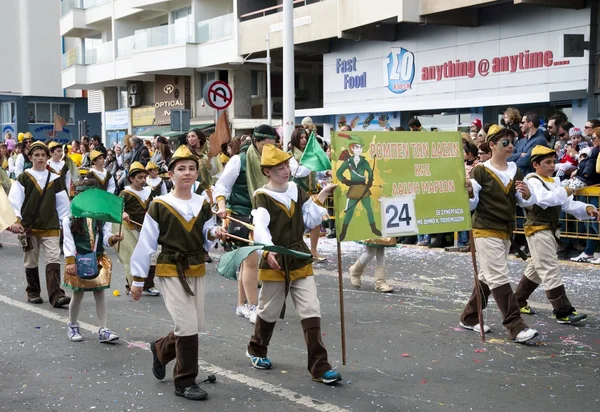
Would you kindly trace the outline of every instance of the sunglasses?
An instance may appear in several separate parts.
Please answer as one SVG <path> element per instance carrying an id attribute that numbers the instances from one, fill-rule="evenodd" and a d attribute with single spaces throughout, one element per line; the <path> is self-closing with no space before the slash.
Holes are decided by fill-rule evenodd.
<path id="1" fill-rule="evenodd" d="M 584 126 L 584 129 L 591 129 L 594 127 L 590 126 Z"/>
<path id="2" fill-rule="evenodd" d="M 512 142 L 510 140 L 504 139 L 497 143 L 500 145 L 504 148 L 505 148 L 512 144 Z"/>
<path id="3" fill-rule="evenodd" d="M 566 136 L 566 132 L 562 132 L 564 133 L 561 133 L 557 136 L 561 137 L 561 138 Z"/>

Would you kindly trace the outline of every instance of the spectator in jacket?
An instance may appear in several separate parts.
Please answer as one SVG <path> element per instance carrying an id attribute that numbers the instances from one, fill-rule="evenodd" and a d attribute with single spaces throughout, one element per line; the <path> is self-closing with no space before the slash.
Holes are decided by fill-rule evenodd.
<path id="1" fill-rule="evenodd" d="M 145 167 L 150 160 L 151 156 L 148 149 L 139 137 L 136 136 L 131 139 L 133 151 L 132 156 L 131 163 L 139 162 Z"/>
<path id="2" fill-rule="evenodd" d="M 524 115 L 523 116 L 520 123 L 522 133 L 524 137 L 517 142 L 512 156 L 509 157 L 508 160 L 516 163 L 524 175 L 531 173 L 534 171 L 530 163 L 531 152 L 536 145 L 547 146 L 547 141 L 543 133 L 539 128 L 540 124 L 540 120 L 537 114 L 529 112 Z"/>

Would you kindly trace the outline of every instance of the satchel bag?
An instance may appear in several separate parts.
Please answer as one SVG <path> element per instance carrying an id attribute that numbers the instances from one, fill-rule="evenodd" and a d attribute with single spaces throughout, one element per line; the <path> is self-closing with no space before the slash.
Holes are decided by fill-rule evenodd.
<path id="1" fill-rule="evenodd" d="M 77 273 L 79 278 L 85 280 L 90 280 L 94 279 L 99 276 L 99 270 L 96 251 L 98 239 L 99 234 L 97 234 L 94 241 L 93 231 L 91 225 L 88 227 L 90 239 L 90 243 L 92 247 L 92 252 L 84 254 L 77 254 L 76 259 Z"/>

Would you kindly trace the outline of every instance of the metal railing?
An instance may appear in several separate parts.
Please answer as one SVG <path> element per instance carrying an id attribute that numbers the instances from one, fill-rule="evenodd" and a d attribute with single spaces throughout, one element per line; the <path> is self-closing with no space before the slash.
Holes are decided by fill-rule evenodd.
<path id="1" fill-rule="evenodd" d="M 259 10 L 254 11 L 240 16 L 241 21 L 265 16 L 269 14 L 273 14 L 278 13 L 283 11 L 283 4 L 278 5 Z M 317 3 L 323 1 L 329 1 L 327 0 L 294 0 L 293 3 L 294 7 L 299 6 L 299 7 L 308 5 L 309 4 Z"/>

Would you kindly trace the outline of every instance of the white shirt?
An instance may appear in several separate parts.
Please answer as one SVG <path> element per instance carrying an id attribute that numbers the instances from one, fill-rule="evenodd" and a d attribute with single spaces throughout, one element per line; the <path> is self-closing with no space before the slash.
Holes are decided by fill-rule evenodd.
<path id="1" fill-rule="evenodd" d="M 221 196 L 227 199 L 230 197 L 232 189 L 235 183 L 239 176 L 241 168 L 241 159 L 239 155 L 234 155 L 225 166 L 220 178 L 218 180 L 215 185 L 215 188 L 213 192 L 213 198 L 216 199 Z"/>
<path id="2" fill-rule="evenodd" d="M 16 215 L 20 219 L 22 219 L 21 210 L 24 204 L 25 198 L 25 189 L 17 179 L 11 186 L 9 194 L 9 199 Z M 62 221 L 63 217 L 70 216 L 70 208 L 69 199 L 66 190 L 62 190 L 55 195 L 56 205 L 59 221 Z M 33 169 L 28 169 L 24 172 L 35 178 L 38 185 L 43 191 L 49 172 L 50 174 L 50 182 L 60 178 L 59 176 L 46 170 L 41 171 L 37 171 Z"/>
<path id="3" fill-rule="evenodd" d="M 167 191 L 166 186 L 163 180 L 159 177 L 154 178 L 154 179 L 149 176 L 148 175 L 146 181 L 148 185 L 149 185 L 151 189 L 159 185 L 161 185 L 161 191 L 160 195 L 163 196 L 167 194 Z"/>
<path id="4" fill-rule="evenodd" d="M 535 173 L 529 173 L 525 180 L 527 181 L 530 188 L 537 198 L 536 204 L 543 209 L 550 207 L 561 206 L 561 210 L 581 220 L 594 218 L 588 215 L 586 210 L 588 206 L 595 207 L 586 203 L 574 200 L 573 195 L 568 195 L 564 187 L 560 186 L 560 178 L 556 177 L 552 178 L 552 183 L 545 180 L 543 185 Z M 550 190 L 544 188 L 544 183 Z"/>
<path id="5" fill-rule="evenodd" d="M 254 230 L 254 239 L 256 242 L 268 245 L 273 245 L 272 236 L 268 227 L 270 222 L 270 214 L 265 208 L 260 207 L 252 211 Z M 270 190 L 265 187 L 260 188 L 255 191 L 254 196 L 259 193 L 264 193 L 285 206 L 290 210 L 293 202 L 298 202 L 299 190 L 297 186 L 294 182 L 288 182 L 288 189 L 284 192 L 277 192 Z M 326 209 L 315 204 L 311 197 L 302 206 L 302 213 L 305 226 L 309 229 L 313 229 L 322 223 L 323 217 L 327 215 Z"/>
<path id="6" fill-rule="evenodd" d="M 66 162 L 62 160 L 58 162 L 54 162 L 50 159 L 49 161 L 48 159 L 48 165 L 56 172 L 58 172 L 55 174 L 60 174 Z M 71 174 L 69 170 L 68 169 L 65 173 L 65 181 L 67 192 L 69 192 L 71 185 Z"/>
<path id="7" fill-rule="evenodd" d="M 289 164 L 291 172 L 291 175 L 297 178 L 302 178 L 308 176 L 311 172 L 311 170 L 303 166 L 299 165 L 299 164 L 293 156 L 290 159 Z"/>
<path id="8" fill-rule="evenodd" d="M 147 213 L 142 227 L 137 244 L 130 260 L 131 272 L 133 276 L 146 278 L 149 270 L 151 256 L 157 251 L 160 228 L 157 222 Z M 190 221 L 199 214 L 206 199 L 199 195 L 193 193 L 191 199 L 187 200 L 176 198 L 172 192 L 164 196 L 160 196 L 156 198 L 161 200 L 173 207 L 186 221 Z M 203 228 L 203 233 L 205 241 L 204 246 L 204 250 L 211 250 L 217 240 L 208 240 L 208 233 L 214 238 L 216 234 L 216 220 L 214 214 L 210 219 L 205 222 Z M 144 287 L 144 282 L 139 282 L 133 281 L 133 286 L 140 287 Z"/>
<path id="9" fill-rule="evenodd" d="M 102 169 L 102 171 L 99 171 L 94 168 L 91 168 L 90 171 L 94 173 L 98 179 L 102 182 L 106 182 L 105 181 L 107 175 L 107 171 L 106 169 Z M 114 194 L 116 189 L 116 185 L 114 179 L 111 177 L 109 180 L 107 188 L 107 192 L 113 194 Z"/>
<path id="10" fill-rule="evenodd" d="M 73 257 L 77 255 L 77 251 L 73 235 L 70 229 L 72 218 L 68 217 L 64 217 L 62 220 L 63 238 L 63 252 L 65 257 Z M 108 242 L 112 234 L 111 230 L 113 225 L 107 221 L 102 228 L 102 241 L 105 248 L 110 247 Z M 86 223 L 85 230 L 88 231 L 87 222 L 87 218 Z"/>
<path id="11" fill-rule="evenodd" d="M 507 162 L 508 168 L 503 171 L 497 169 L 492 166 L 490 160 L 489 160 L 481 164 L 488 169 L 498 177 L 504 186 L 509 185 L 516 175 L 517 169 L 517 165 L 513 162 Z M 473 211 L 477 207 L 479 200 L 479 193 L 482 188 L 476 180 L 470 179 L 472 184 L 474 197 L 469 199 L 470 210 Z M 518 191 L 516 193 L 517 205 L 523 207 L 528 207 L 534 205 L 537 199 L 533 190 L 529 186 L 531 195 L 526 201 Z M 527 179 L 523 180 L 527 185 Z"/>
<path id="12" fill-rule="evenodd" d="M 17 177 L 23 172 L 25 160 L 23 153 L 19 153 L 16 160 L 15 165 L 15 169 L 14 174 L 15 172 L 15 178 L 19 178 Z"/>

